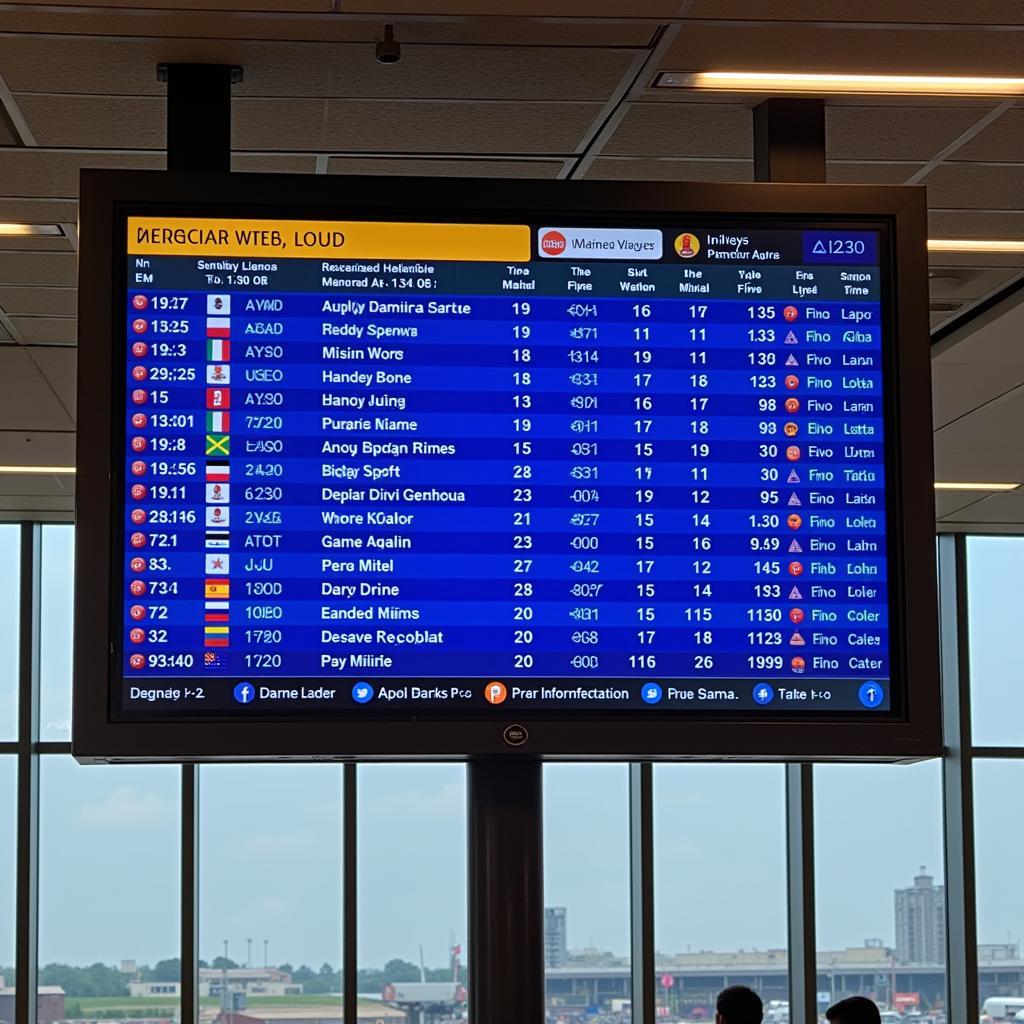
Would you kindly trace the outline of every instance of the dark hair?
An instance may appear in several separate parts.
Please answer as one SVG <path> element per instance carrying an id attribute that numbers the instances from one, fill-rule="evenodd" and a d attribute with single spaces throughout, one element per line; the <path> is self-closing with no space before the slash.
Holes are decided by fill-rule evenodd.
<path id="1" fill-rule="evenodd" d="M 716 1001 L 716 1010 L 727 1024 L 761 1024 L 763 1017 L 763 1003 L 759 996 L 749 987 L 738 985 L 724 988 L 719 994 Z"/>
<path id="2" fill-rule="evenodd" d="M 864 996 L 851 996 L 836 1003 L 825 1012 L 827 1020 L 836 1024 L 880 1024 L 881 1020 L 879 1010 L 874 1002 Z"/>

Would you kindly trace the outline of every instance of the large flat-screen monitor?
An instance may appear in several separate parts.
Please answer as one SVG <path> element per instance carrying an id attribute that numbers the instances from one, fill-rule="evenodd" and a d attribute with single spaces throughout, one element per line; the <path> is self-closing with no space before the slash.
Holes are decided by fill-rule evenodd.
<path id="1" fill-rule="evenodd" d="M 923 190 L 912 188 L 264 177 L 180 178 L 159 173 L 86 173 L 82 186 L 74 751 L 82 758 L 451 757 L 514 753 L 555 757 L 915 757 L 938 753 L 938 691 Z"/>

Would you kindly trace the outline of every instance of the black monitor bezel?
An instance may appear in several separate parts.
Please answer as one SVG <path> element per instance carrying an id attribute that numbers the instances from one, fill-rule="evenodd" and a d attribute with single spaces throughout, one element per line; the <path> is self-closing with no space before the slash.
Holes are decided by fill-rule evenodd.
<path id="1" fill-rule="evenodd" d="M 924 188 L 920 187 L 622 182 L 494 181 L 479 179 L 358 178 L 285 175 L 202 175 L 90 170 L 82 172 L 80 231 L 78 429 L 73 754 L 82 761 L 450 760 L 501 754 L 571 760 L 913 760 L 941 754 L 937 613 L 933 530 L 913 530 L 913 525 L 934 522 Z M 741 718 L 708 712 L 641 718 L 636 713 L 583 715 L 495 713 L 449 719 L 391 716 L 387 719 L 159 721 L 114 720 L 112 674 L 120 678 L 120 659 L 115 654 L 121 624 L 114 621 L 112 567 L 120 567 L 121 520 L 113 492 L 120 475 L 122 417 L 114 417 L 116 353 L 125 261 L 122 230 L 128 212 L 159 212 L 171 207 L 214 213 L 349 219 L 474 219 L 485 210 L 494 221 L 518 219 L 525 210 L 571 221 L 574 216 L 713 215 L 883 224 L 890 243 L 894 371 L 888 396 L 893 437 L 889 499 L 895 512 L 890 558 L 902 628 L 890 640 L 892 672 L 901 661 L 906 679 L 904 706 L 895 714 L 867 716 Z M 510 745 L 508 727 L 526 726 L 526 742 Z"/>

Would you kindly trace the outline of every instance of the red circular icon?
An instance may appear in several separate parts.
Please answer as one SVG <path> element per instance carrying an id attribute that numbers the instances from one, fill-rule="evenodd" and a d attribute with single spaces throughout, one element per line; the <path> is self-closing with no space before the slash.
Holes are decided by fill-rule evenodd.
<path id="1" fill-rule="evenodd" d="M 133 391 L 131 396 L 133 403 L 138 405 L 145 404 L 148 400 L 148 392 L 143 389 L 137 389 Z"/>
<path id="2" fill-rule="evenodd" d="M 149 372 L 147 366 L 139 365 L 132 368 L 131 375 L 134 380 L 139 382 L 144 381 L 148 378 Z"/>
<path id="3" fill-rule="evenodd" d="M 134 333 L 140 334 L 145 333 L 148 329 L 148 322 L 142 318 L 138 318 L 132 321 L 132 329 Z"/>
<path id="4" fill-rule="evenodd" d="M 139 476 L 144 475 L 147 469 L 147 464 L 142 461 L 134 461 L 131 465 L 131 471 L 133 475 Z"/>
<path id="5" fill-rule="evenodd" d="M 783 316 L 787 322 L 793 322 L 798 318 L 799 314 L 798 309 L 794 306 L 790 305 L 785 307 L 783 311 Z"/>
<path id="6" fill-rule="evenodd" d="M 146 635 L 144 630 L 140 628 L 133 628 L 129 633 L 129 638 L 131 642 L 136 644 L 144 642 L 146 638 Z"/>
<path id="7" fill-rule="evenodd" d="M 134 596 L 137 597 L 145 595 L 147 591 L 147 584 L 141 580 L 132 580 L 129 586 L 130 593 Z"/>
<path id="8" fill-rule="evenodd" d="M 792 414 L 798 412 L 800 408 L 800 402 L 798 398 L 790 397 L 785 400 L 784 407 L 786 412 Z"/>
<path id="9" fill-rule="evenodd" d="M 789 575 L 796 577 L 802 575 L 803 571 L 803 564 L 797 561 L 789 562 L 788 569 Z"/>
<path id="10" fill-rule="evenodd" d="M 145 485 L 139 483 L 132 485 L 130 493 L 132 498 L 135 500 L 143 500 L 147 495 L 148 491 Z"/>
<path id="11" fill-rule="evenodd" d="M 543 254 L 550 255 L 560 255 L 565 252 L 567 244 L 564 234 L 556 230 L 549 230 L 540 238 L 540 249 Z"/>
<path id="12" fill-rule="evenodd" d="M 798 461 L 802 455 L 799 446 L 793 445 L 786 448 L 786 458 L 790 461 Z"/>
<path id="13" fill-rule="evenodd" d="M 129 611 L 129 614 L 132 620 L 139 621 L 145 618 L 146 614 L 146 608 L 142 605 L 132 605 Z"/>
<path id="14" fill-rule="evenodd" d="M 135 310 L 145 310 L 149 305 L 149 299 L 144 295 L 138 294 L 132 297 L 132 305 Z"/>
<path id="15" fill-rule="evenodd" d="M 148 347 L 147 343 L 140 341 L 134 342 L 131 349 L 133 356 L 140 358 L 145 357 L 148 352 Z"/>
<path id="16" fill-rule="evenodd" d="M 805 619 L 805 614 L 803 610 L 799 608 L 792 608 L 789 612 L 789 618 L 792 623 L 797 624 L 801 623 Z"/>
<path id="17" fill-rule="evenodd" d="M 145 437 L 137 436 L 132 438 L 131 443 L 131 447 L 134 452 L 140 452 L 145 451 L 148 446 L 148 442 Z"/>
<path id="18" fill-rule="evenodd" d="M 800 656 L 796 656 L 791 659 L 791 668 L 794 672 L 801 673 L 805 670 L 806 664 L 805 659 Z"/>
<path id="19" fill-rule="evenodd" d="M 787 525 L 792 529 L 798 529 L 802 524 L 802 518 L 799 514 L 791 513 L 787 518 Z"/>
<path id="20" fill-rule="evenodd" d="M 145 667 L 146 663 L 146 657 L 142 654 L 137 653 L 131 655 L 129 659 L 129 664 L 132 669 L 141 669 Z"/>
<path id="21" fill-rule="evenodd" d="M 147 562 L 145 558 L 139 557 L 133 557 L 130 562 L 130 567 L 133 572 L 142 572 L 146 570 L 147 566 Z"/>
<path id="22" fill-rule="evenodd" d="M 136 508 L 131 511 L 130 516 L 131 522 L 136 525 L 140 525 L 146 522 L 147 518 L 147 514 L 145 510 L 140 508 Z"/>
<path id="23" fill-rule="evenodd" d="M 141 532 L 134 532 L 130 538 L 130 543 L 133 548 L 141 548 L 145 546 L 147 542 L 147 539 L 145 534 Z"/>
<path id="24" fill-rule="evenodd" d="M 799 425 L 795 422 L 787 422 L 784 426 L 783 431 L 786 437 L 795 437 L 799 431 Z"/>
<path id="25" fill-rule="evenodd" d="M 132 415 L 131 420 L 132 426 L 137 429 L 141 429 L 147 426 L 148 422 L 148 416 L 144 413 L 139 412 Z"/>
<path id="26" fill-rule="evenodd" d="M 798 387 L 800 383 L 799 378 L 794 375 L 787 375 L 784 382 L 786 388 L 792 390 Z"/>

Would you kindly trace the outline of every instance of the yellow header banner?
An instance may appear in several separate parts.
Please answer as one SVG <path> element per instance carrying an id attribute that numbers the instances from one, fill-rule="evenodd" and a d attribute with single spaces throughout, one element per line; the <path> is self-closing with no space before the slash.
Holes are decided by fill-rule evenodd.
<path id="1" fill-rule="evenodd" d="M 276 258 L 438 260 L 494 262 L 524 262 L 530 260 L 530 228 L 523 225 L 225 219 L 170 217 L 128 217 L 127 252 L 131 255 Z"/>

